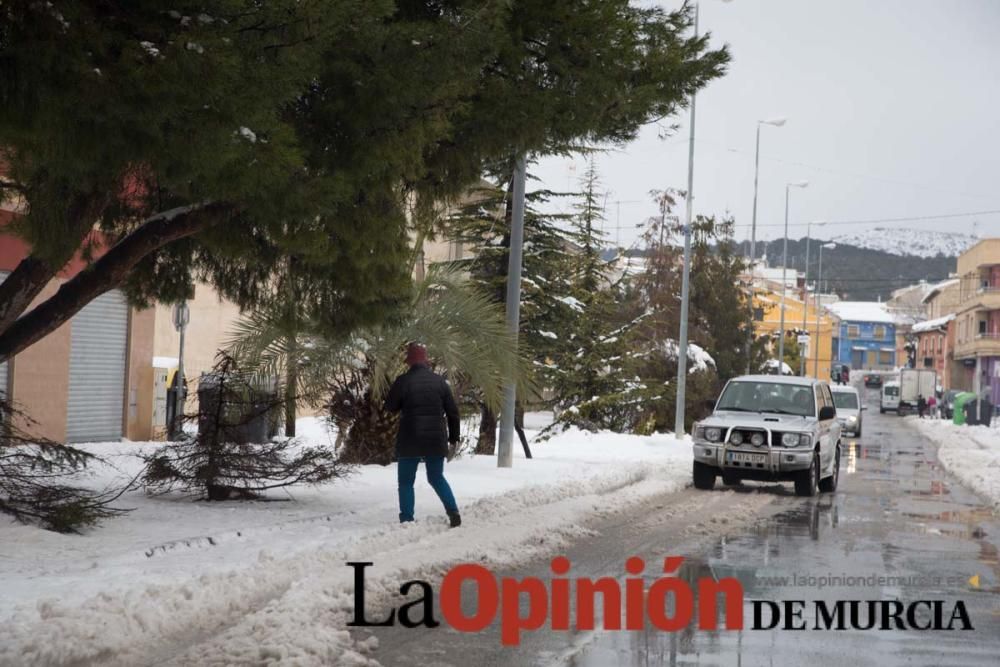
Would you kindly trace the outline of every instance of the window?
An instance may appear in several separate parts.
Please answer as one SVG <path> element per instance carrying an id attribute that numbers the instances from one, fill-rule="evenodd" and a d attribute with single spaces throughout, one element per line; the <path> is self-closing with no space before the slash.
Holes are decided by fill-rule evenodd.
<path id="1" fill-rule="evenodd" d="M 880 350 L 879 353 L 879 365 L 893 365 L 893 352 L 886 350 Z"/>
<path id="2" fill-rule="evenodd" d="M 870 368 L 876 365 L 877 352 L 873 350 L 869 350 L 867 353 L 867 366 Z"/>
<path id="3" fill-rule="evenodd" d="M 849 338 L 858 338 L 860 335 L 860 328 L 858 325 L 850 324 L 847 327 L 847 334 Z"/>
<path id="4" fill-rule="evenodd" d="M 981 335 L 985 335 L 987 332 L 987 322 L 984 320 L 979 320 L 978 325 L 978 333 Z"/>
<path id="5" fill-rule="evenodd" d="M 820 388 L 820 392 L 822 395 L 824 401 L 827 406 L 835 407 L 834 399 L 833 398 L 829 386 L 824 384 Z"/>
<path id="6" fill-rule="evenodd" d="M 859 408 L 858 401 L 858 396 L 854 392 L 840 391 L 833 391 L 833 398 L 836 408 L 851 409 L 855 410 Z"/>
<path id="7" fill-rule="evenodd" d="M 765 382 L 735 381 L 727 384 L 717 404 L 717 410 L 727 410 L 815 416 L 815 407 L 811 387 L 787 383 Z"/>
<path id="8" fill-rule="evenodd" d="M 886 327 L 882 325 L 876 325 L 874 328 L 874 338 L 878 340 L 883 340 L 886 336 Z"/>
<path id="9" fill-rule="evenodd" d="M 934 365 L 934 361 L 932 357 L 924 357 L 923 362 L 923 366 L 926 368 L 932 368 Z"/>

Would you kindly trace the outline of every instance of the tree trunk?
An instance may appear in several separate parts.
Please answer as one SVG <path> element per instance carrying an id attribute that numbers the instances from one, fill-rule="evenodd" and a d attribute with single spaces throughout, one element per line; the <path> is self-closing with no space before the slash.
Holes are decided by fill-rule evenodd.
<path id="1" fill-rule="evenodd" d="M 86 269 L 62 285 L 54 295 L 18 319 L 0 333 L 0 363 L 35 343 L 58 328 L 98 296 L 123 284 L 134 267 L 152 253 L 173 241 L 193 235 L 230 217 L 234 212 L 231 206 L 226 204 L 211 203 L 174 209 L 152 217 L 115 245 Z"/>
<path id="2" fill-rule="evenodd" d="M 296 425 L 298 390 L 298 356 L 294 336 L 289 342 L 289 352 L 287 357 L 286 370 L 284 403 L 285 415 L 285 436 L 292 438 L 296 437 Z"/>
<path id="3" fill-rule="evenodd" d="M 474 454 L 494 455 L 496 448 L 496 438 L 497 416 L 488 406 L 484 405 L 481 408 L 481 418 L 479 432 L 479 436 Z"/>

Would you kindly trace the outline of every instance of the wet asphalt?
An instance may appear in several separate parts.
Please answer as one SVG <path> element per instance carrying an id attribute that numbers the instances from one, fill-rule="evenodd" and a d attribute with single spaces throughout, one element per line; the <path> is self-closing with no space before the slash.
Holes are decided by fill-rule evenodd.
<path id="1" fill-rule="evenodd" d="M 839 491 L 810 498 L 795 497 L 790 484 L 746 483 L 733 491 L 718 483 L 714 491 L 687 490 L 657 498 L 624 514 L 594 521 L 594 535 L 561 551 L 572 563 L 571 577 L 624 577 L 624 559 L 638 555 L 646 561 L 647 586 L 660 576 L 657 567 L 665 556 L 685 556 L 681 577 L 693 583 L 703 577 L 738 577 L 744 588 L 745 629 L 709 631 L 690 627 L 674 633 L 656 630 L 555 632 L 546 628 L 524 633 L 519 647 L 502 647 L 498 623 L 479 633 L 459 633 L 443 625 L 434 629 L 379 628 L 374 634 L 380 643 L 370 656 L 384 665 L 560 665 L 583 667 L 673 665 L 929 665 L 1000 665 L 1000 521 L 978 497 L 963 487 L 938 464 L 934 446 L 896 415 L 880 415 L 872 391 L 861 438 L 845 438 Z M 945 630 L 813 629 L 817 600 L 832 604 L 839 600 L 941 601 L 945 626 L 958 600 L 963 603 L 973 630 Z M 805 630 L 750 630 L 755 601 L 805 600 Z M 502 576 L 552 578 L 548 558 L 497 575 Z M 462 607 L 472 611 L 477 597 L 467 586 Z M 924 605 L 917 614 L 917 623 L 929 622 Z M 752 519 L 746 520 L 746 507 L 753 507 Z"/>

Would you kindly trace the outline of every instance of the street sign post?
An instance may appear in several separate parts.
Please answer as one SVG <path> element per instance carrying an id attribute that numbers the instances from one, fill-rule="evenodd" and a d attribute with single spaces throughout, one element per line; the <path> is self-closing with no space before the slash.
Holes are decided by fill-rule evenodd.
<path id="1" fill-rule="evenodd" d="M 179 334 L 179 348 L 178 365 L 172 385 L 169 389 L 172 409 L 168 411 L 168 440 L 174 441 L 180 439 L 183 429 L 184 406 L 186 399 L 186 384 L 184 370 L 184 355 L 185 331 L 190 321 L 190 311 L 185 300 L 174 306 L 172 312 L 172 321 L 175 329 Z"/>

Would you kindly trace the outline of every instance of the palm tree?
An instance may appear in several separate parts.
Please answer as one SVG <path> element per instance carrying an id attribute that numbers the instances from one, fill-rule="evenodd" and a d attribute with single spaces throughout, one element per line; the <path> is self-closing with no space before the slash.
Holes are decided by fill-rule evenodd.
<path id="1" fill-rule="evenodd" d="M 348 462 L 389 464 L 393 457 L 396 418 L 383 410 L 382 402 L 394 378 L 404 370 L 402 350 L 410 340 L 425 344 L 432 359 L 461 395 L 466 390 L 476 392 L 483 402 L 498 409 L 505 380 L 512 377 L 526 389 L 528 364 L 518 355 L 516 341 L 506 328 L 502 308 L 471 284 L 467 277 L 457 269 L 432 266 L 425 278 L 415 283 L 409 304 L 401 316 L 379 326 L 361 329 L 346 339 L 330 339 L 309 323 L 298 323 L 293 331 L 281 317 L 257 312 L 240 322 L 229 349 L 241 360 L 241 366 L 262 375 L 294 377 L 297 386 L 292 388 L 299 400 L 313 400 L 325 392 L 329 414 L 338 427 L 338 442 L 344 445 L 340 458 Z M 293 374 L 286 373 L 291 364 L 296 368 Z"/>

